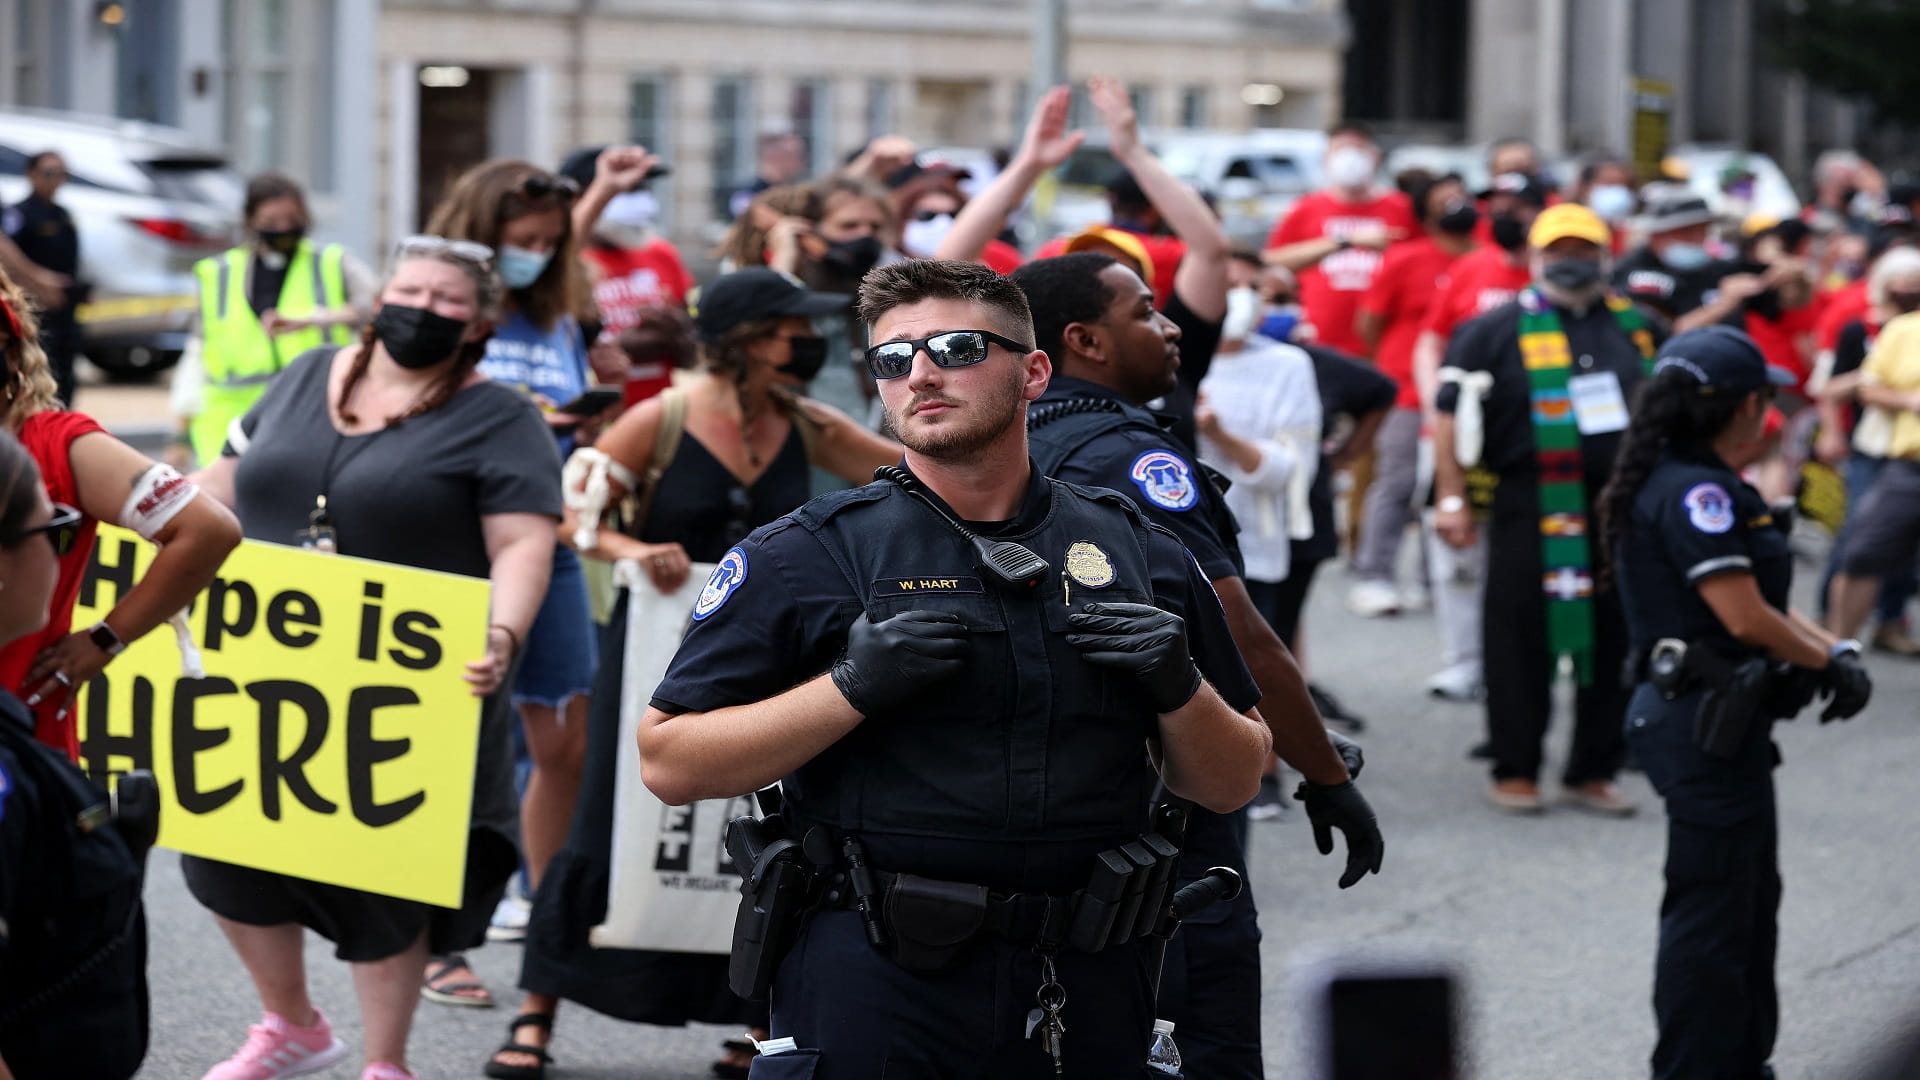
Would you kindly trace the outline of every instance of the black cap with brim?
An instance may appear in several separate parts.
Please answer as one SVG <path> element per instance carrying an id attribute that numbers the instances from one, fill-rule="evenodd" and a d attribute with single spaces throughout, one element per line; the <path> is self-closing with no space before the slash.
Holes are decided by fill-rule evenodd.
<path id="1" fill-rule="evenodd" d="M 845 294 L 817 292 L 807 289 L 796 280 L 780 272 L 764 267 L 753 267 L 722 276 L 702 291 L 694 321 L 700 338 L 711 343 L 739 325 L 756 320 L 792 316 L 815 316 L 843 312 L 852 304 L 852 297 Z"/>
<path id="2" fill-rule="evenodd" d="M 1769 385 L 1790 386 L 1798 382 L 1794 375 L 1768 363 L 1761 349 L 1747 334 L 1728 326 L 1716 325 L 1682 332 L 1669 339 L 1659 350 L 1654 367 L 1655 375 L 1671 370 L 1683 371 L 1700 385 L 1703 394 L 1743 394 L 1757 391 Z"/>
<path id="3" fill-rule="evenodd" d="M 1715 215 L 1707 202 L 1701 197 L 1693 195 L 1679 195 L 1657 201 L 1649 206 L 1643 222 L 1646 231 L 1650 234 L 1657 234 L 1713 222 Z"/>

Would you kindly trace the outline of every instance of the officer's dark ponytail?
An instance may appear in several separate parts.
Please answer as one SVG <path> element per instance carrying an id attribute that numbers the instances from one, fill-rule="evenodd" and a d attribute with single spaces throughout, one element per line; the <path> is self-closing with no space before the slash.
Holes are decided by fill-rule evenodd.
<path id="1" fill-rule="evenodd" d="M 1747 395 L 1702 395 L 1699 382 L 1680 369 L 1669 369 L 1644 382 L 1638 390 L 1631 419 L 1620 446 L 1609 481 L 1599 497 L 1594 511 L 1601 541 L 1596 560 L 1603 568 L 1602 585 L 1611 579 L 1611 557 L 1630 536 L 1632 505 L 1663 453 L 1670 449 L 1681 456 L 1712 460 L 1712 444 L 1743 405 Z"/>

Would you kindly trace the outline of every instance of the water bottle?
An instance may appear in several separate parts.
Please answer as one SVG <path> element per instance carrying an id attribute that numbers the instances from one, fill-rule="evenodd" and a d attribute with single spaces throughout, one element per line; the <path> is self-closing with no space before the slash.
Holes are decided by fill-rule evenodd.
<path id="1" fill-rule="evenodd" d="M 1180 1053 L 1173 1037 L 1175 1025 L 1172 1021 L 1156 1019 L 1153 1026 L 1154 1037 L 1147 1061 L 1147 1073 L 1156 1076 L 1179 1077 L 1183 1075 Z"/>

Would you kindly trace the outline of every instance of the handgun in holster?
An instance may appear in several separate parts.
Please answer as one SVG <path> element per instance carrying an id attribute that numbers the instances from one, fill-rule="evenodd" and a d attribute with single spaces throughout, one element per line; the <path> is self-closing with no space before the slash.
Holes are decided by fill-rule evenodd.
<path id="1" fill-rule="evenodd" d="M 1763 709 L 1772 689 L 1773 677 L 1768 660 L 1756 657 L 1731 666 L 1724 681 L 1704 694 L 1695 720 L 1695 742 L 1699 749 L 1708 755 L 1724 759 L 1736 758 L 1744 746 L 1755 723 L 1763 720 Z"/>
<path id="2" fill-rule="evenodd" d="M 817 875 L 804 857 L 800 845 L 791 837 L 783 815 L 775 814 L 762 818 L 743 816 L 729 821 L 725 833 L 725 847 L 734 866 L 742 878 L 741 899 L 736 918 L 729 969 L 729 986 L 742 999 L 766 1001 L 777 966 L 792 946 L 804 918 L 814 905 Z"/>

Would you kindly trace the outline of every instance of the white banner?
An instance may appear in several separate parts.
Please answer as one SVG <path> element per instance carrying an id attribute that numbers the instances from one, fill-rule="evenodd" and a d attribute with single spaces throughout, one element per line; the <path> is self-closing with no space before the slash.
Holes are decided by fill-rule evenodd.
<path id="1" fill-rule="evenodd" d="M 606 922 L 590 931 L 594 947 L 728 954 L 741 883 L 724 851 L 723 830 L 727 820 L 750 812 L 752 797 L 699 802 L 683 807 L 667 807 L 642 784 L 636 744 L 638 724 L 688 627 L 695 602 L 714 567 L 695 563 L 682 587 L 665 596 L 644 581 L 629 590 L 619 743 Z"/>

